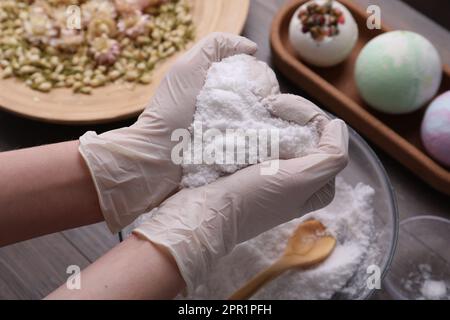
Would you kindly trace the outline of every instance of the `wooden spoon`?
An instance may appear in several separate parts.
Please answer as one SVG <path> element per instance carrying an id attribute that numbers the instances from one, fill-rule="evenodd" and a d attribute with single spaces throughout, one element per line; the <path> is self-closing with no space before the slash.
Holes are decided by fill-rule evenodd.
<path id="1" fill-rule="evenodd" d="M 336 242 L 335 238 L 326 234 L 326 229 L 323 224 L 316 220 L 309 220 L 300 225 L 289 239 L 284 253 L 281 258 L 270 267 L 260 273 L 229 297 L 229 300 L 242 300 L 250 298 L 254 294 L 266 283 L 274 279 L 286 271 L 293 268 L 307 268 L 319 263 L 326 259 L 334 249 Z"/>

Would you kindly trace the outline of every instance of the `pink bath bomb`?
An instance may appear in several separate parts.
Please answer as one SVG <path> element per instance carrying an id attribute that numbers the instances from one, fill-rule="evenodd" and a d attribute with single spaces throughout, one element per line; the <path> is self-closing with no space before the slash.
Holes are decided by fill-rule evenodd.
<path id="1" fill-rule="evenodd" d="M 450 91 L 447 92 L 438 97 L 431 103 L 426 112 L 422 123 L 421 134 L 423 143 L 426 149 L 433 158 L 445 165 L 450 167 Z"/>

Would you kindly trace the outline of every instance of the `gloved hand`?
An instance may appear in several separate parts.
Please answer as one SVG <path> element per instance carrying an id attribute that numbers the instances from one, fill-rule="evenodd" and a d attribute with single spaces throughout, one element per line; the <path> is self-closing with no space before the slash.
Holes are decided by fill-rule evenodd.
<path id="1" fill-rule="evenodd" d="M 133 221 L 141 214 L 157 206 L 180 186 L 182 168 L 171 161 L 171 151 L 176 142 L 171 141 L 171 134 L 175 129 L 188 128 L 193 120 L 197 95 L 203 87 L 207 71 L 212 63 L 236 54 L 254 54 L 257 49 L 256 44 L 243 37 L 222 33 L 214 33 L 201 41 L 175 63 L 162 82 L 150 104 L 132 127 L 118 129 L 98 135 L 94 132 L 88 132 L 80 138 L 80 146 L 79 150 L 86 162 L 92 176 L 97 191 L 102 212 L 111 231 L 116 232 Z"/>
<path id="2" fill-rule="evenodd" d="M 348 133 L 345 123 L 340 120 L 330 121 L 316 106 L 304 99 L 290 95 L 281 95 L 267 99 L 268 108 L 274 114 L 282 118 L 304 124 L 310 121 L 315 121 L 324 126 L 318 147 L 314 152 L 301 158 L 286 160 L 280 160 L 278 172 L 273 175 L 261 175 L 261 169 L 265 163 L 249 167 L 197 189 L 184 189 L 164 202 L 150 217 L 142 218 L 141 224 L 134 230 L 135 234 L 143 237 L 167 249 L 173 256 L 190 292 L 203 282 L 216 261 L 230 252 L 236 245 L 278 225 L 328 205 L 334 197 L 334 177 L 347 165 L 348 143 Z"/>

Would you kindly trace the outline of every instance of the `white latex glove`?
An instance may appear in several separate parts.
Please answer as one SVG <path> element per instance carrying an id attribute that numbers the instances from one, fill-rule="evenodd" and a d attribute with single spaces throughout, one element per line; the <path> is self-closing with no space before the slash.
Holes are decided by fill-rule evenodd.
<path id="1" fill-rule="evenodd" d="M 238 244 L 254 237 L 267 230 L 305 214 L 319 209 L 329 204 L 334 196 L 334 177 L 347 165 L 348 149 L 348 132 L 345 123 L 340 120 L 329 121 L 319 109 L 306 100 L 290 95 L 281 95 L 267 100 L 269 110 L 274 114 L 285 119 L 293 120 L 297 119 L 302 125 L 307 121 L 321 121 L 325 126 L 317 149 L 305 157 L 288 160 L 280 160 L 278 172 L 274 175 L 261 175 L 260 169 L 263 164 L 248 167 L 230 176 L 222 178 L 208 185 L 195 189 L 184 189 L 164 202 L 150 217 L 144 218 L 134 233 L 166 248 L 173 256 L 190 292 L 203 282 L 216 261 L 227 254 Z"/>
<path id="2" fill-rule="evenodd" d="M 197 95 L 203 87 L 207 72 L 212 63 L 236 54 L 255 54 L 257 45 L 244 37 L 222 33 L 213 33 L 201 41 L 175 63 L 162 82 L 151 102 L 136 122 L 130 127 L 118 129 L 98 135 L 94 132 L 88 132 L 80 138 L 80 151 L 88 166 L 96 187 L 102 212 L 111 231 L 116 232 L 132 222 L 141 214 L 157 206 L 180 186 L 182 168 L 171 161 L 171 151 L 176 142 L 171 142 L 171 134 L 176 129 L 189 127 L 193 120 Z"/>

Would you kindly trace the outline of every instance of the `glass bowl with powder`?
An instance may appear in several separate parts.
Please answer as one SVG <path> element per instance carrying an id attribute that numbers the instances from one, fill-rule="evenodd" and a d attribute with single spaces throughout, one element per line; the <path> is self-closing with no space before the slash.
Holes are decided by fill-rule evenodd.
<path id="1" fill-rule="evenodd" d="M 222 259 L 212 271 L 207 281 L 189 296 L 182 298 L 195 299 L 225 299 L 252 277 L 276 260 L 282 253 L 288 238 L 297 225 L 307 218 L 314 218 L 321 220 L 338 239 L 338 245 L 328 260 L 313 269 L 290 271 L 266 286 L 253 297 L 259 299 L 368 299 L 375 290 L 389 267 L 395 250 L 398 231 L 398 215 L 395 197 L 388 177 L 380 161 L 367 143 L 354 131 L 350 128 L 349 165 L 336 179 L 336 196 L 332 204 L 328 207 L 270 230 L 255 238 L 237 246 L 233 252 Z M 125 236 L 130 235 L 131 226 L 123 231 Z"/>
<path id="2" fill-rule="evenodd" d="M 447 249 L 450 242 L 450 220 L 434 216 L 420 216 L 407 219 L 401 222 L 399 240 L 397 252 L 384 285 L 393 298 L 403 300 L 450 300 L 450 250 Z"/>
<path id="3" fill-rule="evenodd" d="M 262 234 L 239 245 L 229 254 L 219 260 L 205 277 L 205 281 L 186 297 L 179 297 L 190 299 L 225 299 L 259 272 L 274 263 L 284 251 L 289 237 L 300 223 L 312 218 L 322 222 L 337 241 L 335 249 L 325 261 L 314 267 L 306 270 L 290 270 L 265 286 L 252 297 L 256 299 L 363 299 L 369 297 L 373 290 L 380 286 L 381 279 L 391 261 L 396 242 L 397 228 L 397 210 L 391 186 L 381 164 L 370 148 L 355 132 L 350 130 L 350 163 L 336 180 L 336 194 L 331 204 L 321 210 L 311 213 L 267 231 Z M 234 161 L 238 157 L 256 160 L 260 163 L 268 159 L 268 153 L 254 152 L 258 144 L 267 145 L 267 141 L 259 133 L 277 132 L 280 139 L 273 140 L 278 148 L 277 156 L 281 159 L 290 159 L 308 154 L 317 146 L 320 135 L 320 124 L 316 121 L 312 121 L 303 126 L 274 116 L 270 113 L 270 102 L 281 91 L 275 74 L 266 63 L 246 55 L 235 55 L 213 64 L 209 70 L 203 87 L 197 97 L 196 109 L 190 130 L 191 139 L 182 153 L 183 178 L 180 184 L 184 187 L 196 187 L 212 182 L 225 175 L 230 174 L 254 162 L 223 162 L 223 153 Z M 219 156 L 214 162 L 192 161 L 205 150 Z M 247 139 L 247 133 L 241 134 L 243 128 L 258 132 L 258 139 Z M 312 103 L 297 97 L 300 106 Z M 204 130 L 214 130 L 215 134 L 203 136 Z M 236 134 L 229 137 L 230 130 Z"/>

